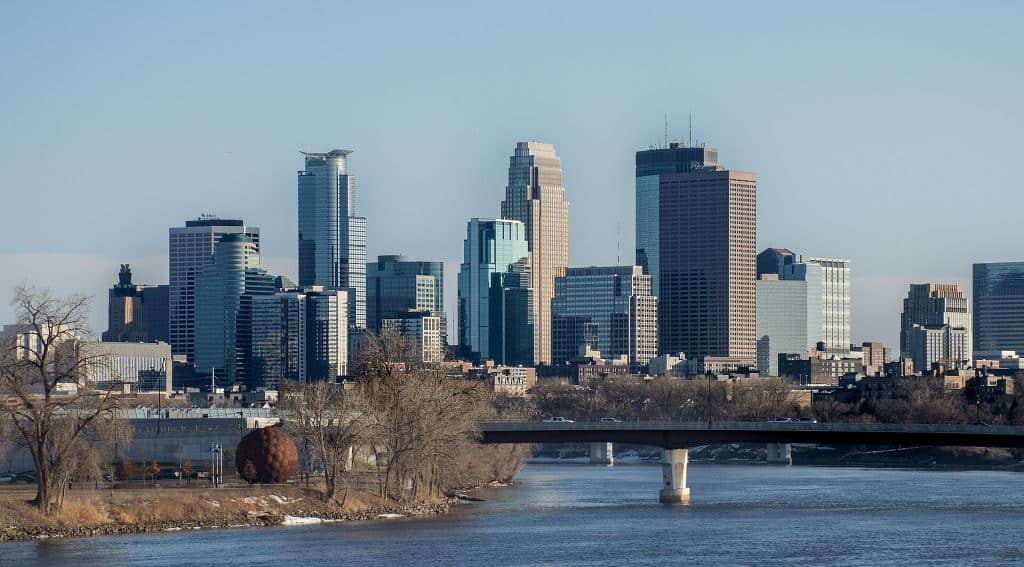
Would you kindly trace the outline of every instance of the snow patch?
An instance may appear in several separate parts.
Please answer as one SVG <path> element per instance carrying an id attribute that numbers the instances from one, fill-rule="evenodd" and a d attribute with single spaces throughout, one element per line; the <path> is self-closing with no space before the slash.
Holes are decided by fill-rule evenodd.
<path id="1" fill-rule="evenodd" d="M 301 525 L 320 524 L 325 522 L 322 518 L 312 517 L 304 517 L 285 515 L 281 525 Z"/>
<path id="2" fill-rule="evenodd" d="M 404 517 L 404 515 L 403 514 L 391 513 L 383 513 L 378 515 L 378 518 L 382 518 L 391 519 Z"/>

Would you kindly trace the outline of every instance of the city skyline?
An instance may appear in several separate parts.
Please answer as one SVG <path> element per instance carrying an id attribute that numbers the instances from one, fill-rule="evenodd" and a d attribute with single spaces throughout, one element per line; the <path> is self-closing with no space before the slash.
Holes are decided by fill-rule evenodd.
<path id="1" fill-rule="evenodd" d="M 140 283 L 167 282 L 164 229 L 207 211 L 262 227 L 269 248 L 260 252 L 271 271 L 296 278 L 294 176 L 299 150 L 352 147 L 359 155 L 360 211 L 369 221 L 367 258 L 396 253 L 446 262 L 449 320 L 454 320 L 454 275 L 458 269 L 463 222 L 474 216 L 497 216 L 509 144 L 520 139 L 540 139 L 558 147 L 575 219 L 599 218 L 599 222 L 571 222 L 570 266 L 631 264 L 634 151 L 663 144 L 666 112 L 669 139 L 688 139 L 687 116 L 693 114 L 694 138 L 719 148 L 732 168 L 758 172 L 758 249 L 788 244 L 811 256 L 849 257 L 854 266 L 852 342 L 871 340 L 898 345 L 900 305 L 909 283 L 959 282 L 970 295 L 972 263 L 1021 260 L 1012 234 L 1015 180 L 1009 168 L 1024 115 L 1013 100 L 1022 78 L 1005 73 L 1023 47 L 1011 24 L 1021 18 L 1020 6 L 994 6 L 983 15 L 906 5 L 886 6 L 884 22 L 877 19 L 878 6 L 788 8 L 750 5 L 737 13 L 738 42 L 722 42 L 705 23 L 720 16 L 714 7 L 661 5 L 641 14 L 597 4 L 576 30 L 561 24 L 576 15 L 570 6 L 543 6 L 550 17 L 530 28 L 565 57 L 535 62 L 535 77 L 555 87 L 541 92 L 505 80 L 526 14 L 510 14 L 508 29 L 469 30 L 444 7 L 414 9 L 415 18 L 437 43 L 429 50 L 416 50 L 426 33 L 403 21 L 378 40 L 363 25 L 343 36 L 321 33 L 334 15 L 355 22 L 381 22 L 386 14 L 371 7 L 326 7 L 317 22 L 279 6 L 271 18 L 247 12 L 243 26 L 224 26 L 239 15 L 226 7 L 208 7 L 187 17 L 152 7 L 71 7 L 46 16 L 33 5 L 4 7 L 18 26 L 1 39 L 14 83 L 0 98 L 12 117 L 0 147 L 0 183 L 10 195 L 47 195 L 47 208 L 9 207 L 0 213 L 0 222 L 17 236 L 56 219 L 64 228 L 20 242 L 0 257 L 0 291 L 23 282 L 94 296 L 92 326 L 97 333 L 105 327 L 104 293 L 118 264 L 130 262 Z M 678 43 L 675 24 L 687 20 L 689 40 L 714 52 L 698 86 L 690 72 L 662 73 L 659 54 Z M 951 199 L 961 203 L 963 213 L 990 221 L 979 236 L 965 237 L 962 231 L 915 230 L 905 212 L 920 220 L 940 214 Z M 344 75 L 324 80 L 328 88 L 299 92 L 294 79 L 323 65 L 309 51 L 363 52 L 347 61 Z M 414 226 L 430 217 L 448 220 L 419 239 L 381 225 Z M 619 27 L 654 40 L 601 43 L 609 26 Z M 646 80 L 607 81 L 609 67 Z M 48 146 L 72 147 L 56 169 Z M 448 175 L 423 175 L 438 163 L 459 164 Z M 5 300 L 0 313 L 8 321 L 13 311 Z M 409 81 L 420 85 L 417 97 L 409 97 Z M 373 89 L 337 88 L 362 82 Z M 950 29 L 967 41 L 949 42 Z M 906 42 L 907 25 L 919 31 Z"/>

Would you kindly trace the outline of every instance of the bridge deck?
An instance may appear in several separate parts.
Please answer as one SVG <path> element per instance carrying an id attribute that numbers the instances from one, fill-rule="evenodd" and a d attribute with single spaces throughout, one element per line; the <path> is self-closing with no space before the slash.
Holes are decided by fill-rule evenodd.
<path id="1" fill-rule="evenodd" d="M 788 422 L 715 422 L 710 425 L 706 422 L 652 422 L 587 422 L 565 423 L 534 422 L 490 423 L 481 424 L 481 443 L 542 443 L 609 442 L 648 445 L 666 448 L 684 448 L 713 443 L 802 443 L 859 445 L 1024 447 L 1024 427 L 1008 426 L 894 424 L 818 423 Z"/>

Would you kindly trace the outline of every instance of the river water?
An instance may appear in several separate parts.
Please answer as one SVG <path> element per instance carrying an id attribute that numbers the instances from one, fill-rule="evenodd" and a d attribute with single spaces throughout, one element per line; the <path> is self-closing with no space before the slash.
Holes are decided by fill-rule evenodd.
<path id="1" fill-rule="evenodd" d="M 138 565 L 142 566 L 232 564 L 257 565 L 502 565 L 641 565 L 697 563 L 707 565 L 840 565 L 1019 564 L 1024 562 L 1024 477 L 1019 473 L 982 471 L 949 472 L 848 468 L 748 465 L 691 465 L 688 475 L 693 498 L 688 506 L 665 506 L 657 503 L 661 467 L 649 465 L 599 466 L 558 464 L 528 466 L 516 487 L 485 491 L 487 502 L 462 506 L 454 513 L 440 518 L 384 520 L 375 522 L 186 532 L 0 544 L 0 565 Z"/>

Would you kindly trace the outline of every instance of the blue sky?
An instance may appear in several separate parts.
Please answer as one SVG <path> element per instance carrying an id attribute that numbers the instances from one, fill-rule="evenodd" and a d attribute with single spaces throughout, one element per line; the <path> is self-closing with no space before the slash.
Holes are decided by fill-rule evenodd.
<path id="1" fill-rule="evenodd" d="M 1017 226 L 1022 184 L 1018 171 L 1024 115 L 1020 107 L 1023 4 L 928 2 L 761 2 L 269 3 L 64 3 L 6 2 L 0 5 L 0 211 L 0 294 L 23 282 L 95 295 L 94 328 L 105 327 L 105 289 L 115 281 L 118 263 L 130 262 L 141 282 L 166 282 L 167 229 L 205 212 L 241 217 L 264 230 L 264 261 L 277 272 L 295 275 L 296 171 L 303 166 L 298 150 L 354 149 L 350 164 L 357 179 L 357 209 L 369 219 L 369 254 L 394 253 L 447 261 L 450 300 L 467 218 L 497 216 L 513 147 L 522 138 L 552 142 L 562 158 L 570 210 L 572 265 L 614 264 L 620 223 L 624 261 L 633 260 L 633 153 L 661 141 L 667 113 L 671 139 L 686 140 L 687 115 L 693 113 L 694 138 L 717 148 L 724 165 L 758 173 L 758 247 L 781 246 L 809 255 L 850 258 L 853 266 L 853 338 L 897 343 L 901 299 L 910 282 L 958 282 L 969 287 L 971 261 L 1024 260 Z M 10 321 L 11 307 L 0 301 L 0 321 Z"/>

